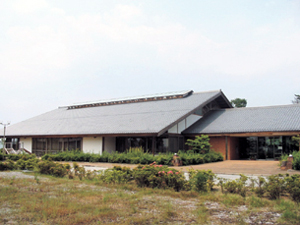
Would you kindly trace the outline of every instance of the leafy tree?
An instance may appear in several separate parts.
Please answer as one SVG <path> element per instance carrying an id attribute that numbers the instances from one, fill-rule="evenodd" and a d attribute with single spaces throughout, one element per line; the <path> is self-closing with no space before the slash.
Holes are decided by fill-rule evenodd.
<path id="1" fill-rule="evenodd" d="M 192 139 L 188 139 L 186 143 L 191 149 L 192 150 L 196 153 L 205 154 L 209 152 L 211 147 L 210 142 L 209 144 L 209 139 L 208 135 L 203 135 L 199 136 L 196 136 L 194 140 Z"/>
<path id="2" fill-rule="evenodd" d="M 232 100 L 231 99 L 231 104 L 235 107 L 239 108 L 242 107 L 246 107 L 247 103 L 247 100 L 246 99 L 236 98 Z"/>
<path id="3" fill-rule="evenodd" d="M 300 95 L 295 94 L 294 99 L 293 101 L 292 99 L 292 103 L 295 104 L 300 104 Z"/>
<path id="4" fill-rule="evenodd" d="M 292 141 L 293 141 L 295 145 L 299 147 L 299 152 L 300 150 L 300 135 L 296 135 L 298 136 L 294 136 L 292 137 Z"/>

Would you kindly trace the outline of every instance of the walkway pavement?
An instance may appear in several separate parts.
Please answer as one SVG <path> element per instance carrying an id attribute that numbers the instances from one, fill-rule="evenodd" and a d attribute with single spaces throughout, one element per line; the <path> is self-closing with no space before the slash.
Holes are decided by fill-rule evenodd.
<path id="1" fill-rule="evenodd" d="M 281 170 L 279 167 L 279 161 L 268 161 L 258 160 L 254 161 L 250 160 L 228 160 L 226 161 L 211 163 L 196 165 L 177 167 L 172 167 L 180 171 L 186 172 L 190 169 L 201 170 L 205 170 L 210 169 L 213 173 L 218 174 L 237 175 L 241 174 L 248 175 L 260 176 L 261 175 L 265 176 L 277 174 L 284 174 L 289 173 L 290 175 L 295 174 L 300 174 L 300 171 L 291 170 L 287 171 Z M 99 170 L 102 169 L 111 168 L 115 166 L 124 166 L 132 168 L 136 167 L 138 165 L 127 164 L 105 163 L 96 163 L 82 162 L 78 162 L 79 166 L 84 166 L 91 169 L 95 169 Z M 62 162 L 64 163 L 68 163 L 72 164 L 72 162 Z"/>

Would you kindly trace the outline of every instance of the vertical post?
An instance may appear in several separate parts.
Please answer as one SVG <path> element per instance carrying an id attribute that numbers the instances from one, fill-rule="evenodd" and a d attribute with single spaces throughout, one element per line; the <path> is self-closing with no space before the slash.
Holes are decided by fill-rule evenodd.
<path id="1" fill-rule="evenodd" d="M 225 139 L 226 145 L 226 160 L 228 160 L 228 138 L 226 135 Z"/>
<path id="2" fill-rule="evenodd" d="M 155 144 L 156 146 L 155 136 L 153 136 L 152 139 L 152 153 L 154 156 L 155 152 L 155 148 L 156 150 Z"/>
<path id="3" fill-rule="evenodd" d="M 0 124 L 4 126 L 4 133 L 2 143 L 3 141 L 3 158 L 4 156 L 5 143 L 6 139 L 5 136 L 6 130 L 6 126 L 10 125 L 10 122 L 5 123 L 1 122 Z"/>
<path id="4" fill-rule="evenodd" d="M 102 153 L 101 156 L 105 150 L 105 137 L 102 137 Z"/>

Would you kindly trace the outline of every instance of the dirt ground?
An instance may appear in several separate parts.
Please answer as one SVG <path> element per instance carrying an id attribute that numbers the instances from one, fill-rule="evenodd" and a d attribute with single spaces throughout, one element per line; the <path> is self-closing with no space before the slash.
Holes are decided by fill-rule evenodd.
<path id="1" fill-rule="evenodd" d="M 210 169 L 213 173 L 218 174 L 236 174 L 255 175 L 259 176 L 260 175 L 268 176 L 269 175 L 280 174 L 284 174 L 289 173 L 290 175 L 295 174 L 300 174 L 300 171 L 291 170 L 285 171 L 287 170 L 281 170 L 279 166 L 279 161 L 272 161 L 254 160 L 256 161 L 248 160 L 228 160 L 226 161 L 211 163 L 196 165 L 176 167 L 172 167 L 178 170 L 186 172 L 190 169 L 205 170 Z M 111 168 L 116 165 L 120 166 L 124 166 L 132 168 L 136 167 L 138 165 L 127 164 L 105 163 L 97 163 L 81 162 L 77 162 L 81 166 L 88 166 L 104 168 Z M 63 162 L 68 163 L 72 164 L 72 162 Z"/>

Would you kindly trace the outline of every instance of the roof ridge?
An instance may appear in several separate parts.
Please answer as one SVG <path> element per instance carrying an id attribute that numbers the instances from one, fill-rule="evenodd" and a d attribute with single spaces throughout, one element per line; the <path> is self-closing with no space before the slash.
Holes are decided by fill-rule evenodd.
<path id="1" fill-rule="evenodd" d="M 288 104 L 284 105 L 278 105 L 264 106 L 260 106 L 244 107 L 239 107 L 231 108 L 219 109 L 215 109 L 215 111 L 220 110 L 240 110 L 255 109 L 271 108 L 281 108 L 296 107 L 300 107 L 300 104 Z"/>

